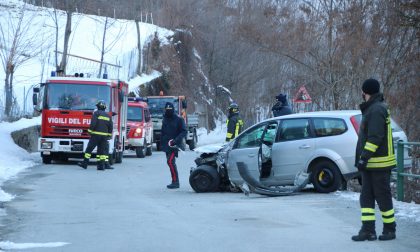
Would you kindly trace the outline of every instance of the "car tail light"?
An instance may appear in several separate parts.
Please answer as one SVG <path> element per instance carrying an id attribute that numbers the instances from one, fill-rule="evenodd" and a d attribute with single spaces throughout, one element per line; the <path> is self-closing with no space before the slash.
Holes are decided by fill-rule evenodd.
<path id="1" fill-rule="evenodd" d="M 355 116 L 351 116 L 350 119 L 351 122 L 356 132 L 359 133 L 359 128 L 360 126 Z"/>

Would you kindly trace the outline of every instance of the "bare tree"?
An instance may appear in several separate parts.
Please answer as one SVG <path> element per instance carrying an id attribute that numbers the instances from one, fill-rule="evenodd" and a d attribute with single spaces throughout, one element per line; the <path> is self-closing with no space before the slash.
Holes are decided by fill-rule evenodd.
<path id="1" fill-rule="evenodd" d="M 14 74 L 22 64 L 41 53 L 45 43 L 34 30 L 34 27 L 42 25 L 34 22 L 35 12 L 31 12 L 27 9 L 27 5 L 23 4 L 18 10 L 17 14 L 13 14 L 16 12 L 7 11 L 0 17 L 3 19 L 0 23 L 0 56 L 5 74 L 5 115 L 10 118 L 14 103 L 13 82 Z"/>

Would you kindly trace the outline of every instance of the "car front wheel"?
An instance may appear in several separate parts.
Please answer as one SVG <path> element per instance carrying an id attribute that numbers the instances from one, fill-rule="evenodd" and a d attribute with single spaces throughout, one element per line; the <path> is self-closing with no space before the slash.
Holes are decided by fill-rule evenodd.
<path id="1" fill-rule="evenodd" d="M 189 178 L 189 182 L 194 191 L 199 193 L 204 192 L 213 192 L 218 190 L 220 183 L 220 179 L 219 175 L 217 171 L 214 167 L 207 165 L 201 165 L 192 171 Z"/>
<path id="2" fill-rule="evenodd" d="M 313 165 L 312 172 L 312 176 L 311 180 L 315 188 L 318 192 L 325 193 L 333 192 L 340 188 L 342 182 L 342 178 L 341 173 L 337 167 L 333 162 L 324 160 L 317 163 Z"/>

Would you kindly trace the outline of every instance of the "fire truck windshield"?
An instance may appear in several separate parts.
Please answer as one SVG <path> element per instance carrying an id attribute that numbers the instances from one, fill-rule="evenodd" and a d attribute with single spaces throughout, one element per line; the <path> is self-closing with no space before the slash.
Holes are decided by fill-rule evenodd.
<path id="1" fill-rule="evenodd" d="M 129 121 L 142 122 L 143 120 L 143 109 L 140 107 L 138 107 L 128 106 L 127 115 L 127 120 Z"/>
<path id="2" fill-rule="evenodd" d="M 72 110 L 93 110 L 96 108 L 96 104 L 98 100 L 102 100 L 106 103 L 107 107 L 107 111 L 109 111 L 110 103 L 110 93 L 111 87 L 104 85 L 78 84 L 72 83 L 50 83 L 46 85 L 46 90 L 44 107 L 48 109 L 54 109 L 61 110 L 59 109 Z"/>
<path id="3" fill-rule="evenodd" d="M 173 104 L 175 108 L 175 113 L 178 114 L 179 114 L 179 110 L 178 99 L 170 98 L 153 98 L 149 97 L 147 103 L 148 103 L 150 112 L 152 117 L 158 117 L 156 118 L 163 117 L 165 104 L 168 102 L 174 103 Z"/>

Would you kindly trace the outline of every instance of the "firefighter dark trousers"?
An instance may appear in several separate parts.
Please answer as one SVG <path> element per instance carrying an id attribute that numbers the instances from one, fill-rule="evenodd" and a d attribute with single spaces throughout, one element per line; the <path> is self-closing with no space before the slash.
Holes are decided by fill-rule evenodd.
<path id="1" fill-rule="evenodd" d="M 104 168 L 105 163 L 108 159 L 108 144 L 107 137 L 105 136 L 92 134 L 90 139 L 89 140 L 87 147 L 85 151 L 84 158 L 85 161 L 88 161 L 91 156 L 91 154 L 95 147 L 97 147 L 97 153 L 98 169 L 100 169 Z"/>
<path id="2" fill-rule="evenodd" d="M 390 184 L 390 177 L 391 171 L 362 171 L 362 190 L 360 196 L 361 215 L 362 225 L 362 230 L 370 232 L 375 232 L 375 201 L 377 202 L 382 217 L 383 225 L 383 232 L 395 232 L 396 226 Z"/>
<path id="3" fill-rule="evenodd" d="M 177 152 L 175 151 L 169 151 L 167 152 L 166 153 L 167 163 L 170 169 L 172 181 L 174 183 L 179 183 L 178 173 L 176 163 Z"/>

